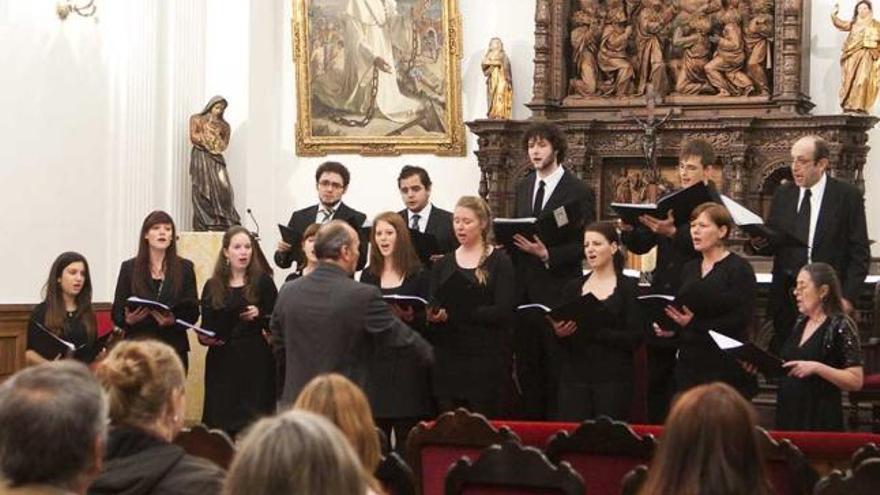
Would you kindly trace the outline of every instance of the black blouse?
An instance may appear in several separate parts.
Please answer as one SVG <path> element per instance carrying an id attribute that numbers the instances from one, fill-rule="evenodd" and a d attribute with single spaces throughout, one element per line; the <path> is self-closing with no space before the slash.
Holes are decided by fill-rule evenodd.
<path id="1" fill-rule="evenodd" d="M 81 318 L 72 312 L 67 312 L 59 337 L 73 344 L 78 349 L 74 352 L 73 357 L 78 360 L 86 363 L 91 362 L 94 358 L 96 353 L 93 348 L 99 344 L 94 340 L 90 338 L 85 324 Z M 32 311 L 28 325 L 28 333 L 27 350 L 35 350 L 31 345 L 37 334 L 44 331 L 37 327 L 36 321 L 45 326 L 46 310 L 46 304 L 45 301 L 36 305 Z M 46 359 L 55 359 L 57 356 L 41 356 Z"/>
<path id="2" fill-rule="evenodd" d="M 122 263 L 118 276 L 112 310 L 112 317 L 115 324 L 124 330 L 127 338 L 155 338 L 172 346 L 181 354 L 185 354 L 189 349 L 186 329 L 178 325 L 162 328 L 150 315 L 137 324 L 129 326 L 125 321 L 125 309 L 127 299 L 134 294 L 132 290 L 132 279 L 135 259 L 131 258 Z M 174 317 L 193 324 L 198 320 L 200 315 L 194 268 L 192 262 L 184 258 L 178 258 L 181 264 L 182 285 L 179 293 L 173 293 L 172 284 L 156 279 L 151 280 L 150 294 L 140 294 L 139 297 L 155 300 L 173 308 Z"/>
<path id="3" fill-rule="evenodd" d="M 803 378 L 784 376 L 779 385 L 776 429 L 787 430 L 840 431 L 844 429 L 842 401 L 840 388 L 816 375 Z M 802 345 L 801 341 L 807 320 L 802 314 L 797 321 L 791 334 L 781 349 L 780 355 L 785 361 L 798 360 L 817 361 L 834 368 L 844 369 L 863 365 L 863 358 L 858 335 L 852 320 L 842 315 L 829 316 Z"/>
<path id="4" fill-rule="evenodd" d="M 559 375 L 560 381 L 584 383 L 634 382 L 633 352 L 641 342 L 645 334 L 645 321 L 637 299 L 638 291 L 637 280 L 618 273 L 616 286 L 612 294 L 602 302 L 608 316 L 607 320 L 597 324 L 579 320 L 577 330 L 569 336 L 557 339 Z M 582 294 L 582 287 L 592 274 L 588 274 L 567 283 L 562 290 L 561 297 L 562 303 L 579 298 Z"/>
<path id="5" fill-rule="evenodd" d="M 271 277 L 264 273 L 257 282 L 257 300 L 252 302 L 245 300 L 245 287 L 225 288 L 224 304 L 219 308 L 213 308 L 213 291 L 217 290 L 215 285 L 207 282 L 203 288 L 201 304 L 202 324 L 204 328 L 218 333 L 231 339 L 262 337 L 262 330 L 268 328 L 268 319 L 272 313 L 277 296 L 277 290 Z M 247 305 L 254 305 L 258 307 L 260 316 L 250 321 L 244 321 L 239 318 L 239 314 Z"/>

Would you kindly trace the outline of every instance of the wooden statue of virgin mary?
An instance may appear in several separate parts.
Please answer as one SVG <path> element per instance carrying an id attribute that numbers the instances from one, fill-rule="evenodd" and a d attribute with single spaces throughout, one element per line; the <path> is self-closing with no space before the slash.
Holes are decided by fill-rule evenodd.
<path id="1" fill-rule="evenodd" d="M 194 231 L 225 231 L 233 225 L 240 225 L 240 217 L 234 206 L 234 196 L 222 152 L 229 146 L 230 126 L 222 117 L 228 104 L 225 98 L 218 96 L 212 97 L 202 111 L 190 117 L 190 138 L 193 145 L 191 154 L 190 173 L 192 181 L 193 227 Z"/>

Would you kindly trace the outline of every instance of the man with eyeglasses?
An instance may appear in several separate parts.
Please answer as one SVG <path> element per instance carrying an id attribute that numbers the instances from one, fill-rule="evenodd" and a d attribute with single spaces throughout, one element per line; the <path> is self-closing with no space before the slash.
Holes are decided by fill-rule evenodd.
<path id="1" fill-rule="evenodd" d="M 822 137 L 812 135 L 800 138 L 791 148 L 793 182 L 782 183 L 774 192 L 766 224 L 775 230 L 787 232 L 803 240 L 807 246 L 796 246 L 784 243 L 782 234 L 771 238 L 754 237 L 750 239 L 751 246 L 757 254 L 774 256 L 773 270 L 766 317 L 773 320 L 774 334 L 770 344 L 770 352 L 777 352 L 790 334 L 797 317 L 797 312 L 793 289 L 798 272 L 805 265 L 812 262 L 826 262 L 836 269 L 846 299 L 843 304 L 850 309 L 858 296 L 868 270 L 870 256 L 863 195 L 855 186 L 829 176 L 826 172 L 829 166 L 830 147 Z"/>
<path id="2" fill-rule="evenodd" d="M 315 223 L 323 225 L 334 219 L 343 220 L 353 227 L 359 234 L 360 240 L 360 255 L 357 266 L 358 271 L 366 265 L 368 247 L 367 242 L 368 238 L 364 233 L 363 227 L 366 221 L 366 215 L 344 204 L 341 199 L 347 190 L 350 180 L 350 174 L 347 168 L 339 162 L 328 161 L 321 164 L 317 169 L 315 175 L 319 203 L 296 211 L 292 215 L 287 226 L 301 237 L 303 233 L 310 224 Z M 298 265 L 304 262 L 304 257 L 300 246 L 292 246 L 282 240 L 278 242 L 274 257 L 275 263 L 281 268 L 290 268 L 292 261 L 297 261 Z"/>
<path id="3" fill-rule="evenodd" d="M 621 241 L 633 253 L 644 254 L 656 247 L 656 260 L 651 279 L 651 293 L 677 294 L 680 284 L 681 267 L 687 262 L 701 256 L 694 248 L 690 233 L 690 218 L 675 218 L 671 210 L 666 219 L 658 219 L 649 215 L 642 215 L 639 219 L 639 225 L 630 225 L 620 221 L 619 226 L 622 232 Z M 648 372 L 647 398 L 648 418 L 651 423 L 662 423 L 676 389 L 674 375 L 677 348 L 673 339 L 659 337 L 649 332 L 646 341 Z M 722 201 L 708 179 L 716 166 L 716 156 L 710 143 L 699 138 L 683 142 L 679 156 L 678 172 L 681 188 L 687 188 L 702 181 L 710 186 L 710 194 L 717 203 Z"/>

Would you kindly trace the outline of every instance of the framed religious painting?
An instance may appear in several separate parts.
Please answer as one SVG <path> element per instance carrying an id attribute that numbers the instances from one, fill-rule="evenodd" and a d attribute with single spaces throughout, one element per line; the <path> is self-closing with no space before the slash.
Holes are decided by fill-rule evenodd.
<path id="1" fill-rule="evenodd" d="M 440 155 L 465 155 L 465 144 L 461 105 L 460 67 L 461 47 L 457 0 L 293 0 L 293 52 L 296 74 L 297 111 L 296 134 L 296 153 L 301 156 L 346 152 L 370 155 L 394 155 L 402 153 L 432 153 Z"/>

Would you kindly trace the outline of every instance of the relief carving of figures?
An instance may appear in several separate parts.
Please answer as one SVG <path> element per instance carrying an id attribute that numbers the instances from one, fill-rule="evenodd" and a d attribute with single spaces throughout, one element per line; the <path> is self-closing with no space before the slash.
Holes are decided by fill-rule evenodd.
<path id="1" fill-rule="evenodd" d="M 620 7 L 609 12 L 608 18 L 601 37 L 598 59 L 598 64 L 604 80 L 601 86 L 603 95 L 624 96 L 632 93 L 634 71 L 626 50 L 629 38 L 632 32 L 632 26 L 627 25 L 626 13 Z"/>
<path id="2" fill-rule="evenodd" d="M 229 146 L 230 126 L 224 119 L 223 115 L 228 104 L 224 97 L 216 96 L 210 99 L 203 111 L 190 117 L 190 138 L 193 145 L 191 154 L 190 173 L 192 181 L 193 227 L 195 231 L 226 231 L 229 227 L 240 224 L 240 217 L 235 209 L 233 192 L 222 153 Z"/>
<path id="3" fill-rule="evenodd" d="M 636 29 L 636 55 L 637 75 L 636 94 L 645 94 L 647 84 L 653 85 L 656 93 L 661 95 L 666 93 L 668 86 L 664 56 L 663 38 L 666 27 L 674 16 L 674 7 L 670 5 L 664 8 L 661 0 L 646 0 L 637 16 Z"/>
<path id="4" fill-rule="evenodd" d="M 710 84 L 718 91 L 716 96 L 744 96 L 750 93 L 753 85 L 751 80 L 744 72 L 745 58 L 745 45 L 740 25 L 735 22 L 728 22 L 724 24 L 721 36 L 714 35 L 710 37 L 711 42 L 717 43 L 715 55 L 705 67 L 705 71 Z M 741 19 L 737 11 L 727 10 L 720 17 L 728 20 Z"/>
<path id="5" fill-rule="evenodd" d="M 572 29 L 570 38 L 572 49 L 575 72 L 578 77 L 570 81 L 570 94 L 577 94 L 583 96 L 589 96 L 596 95 L 599 90 L 599 71 L 597 59 L 602 32 L 602 25 L 604 17 L 604 13 L 596 0 L 580 0 L 580 9 L 574 12 L 571 17 Z"/>
<path id="6" fill-rule="evenodd" d="M 488 115 L 489 119 L 510 119 L 512 114 L 513 90 L 511 69 L 509 59 L 504 51 L 502 41 L 497 37 L 491 39 L 489 47 L 482 60 L 481 66 L 486 79 L 487 89 Z"/>
<path id="7" fill-rule="evenodd" d="M 773 24 L 774 20 L 772 13 L 774 8 L 772 0 L 753 0 L 752 7 L 752 16 L 746 28 L 744 37 L 747 48 L 748 56 L 746 64 L 747 75 L 752 79 L 759 95 L 765 96 L 770 94 L 767 71 L 772 69 L 771 44 L 772 44 L 774 28 Z"/>
<path id="8" fill-rule="evenodd" d="M 682 94 L 696 94 L 712 92 L 712 87 L 708 82 L 705 71 L 705 66 L 709 61 L 711 50 L 709 35 L 712 28 L 712 24 L 708 17 L 701 16 L 689 16 L 676 30 L 673 37 L 673 44 L 684 51 L 676 79 L 675 92 Z"/>
<path id="9" fill-rule="evenodd" d="M 836 4 L 832 17 L 833 25 L 840 30 L 849 32 L 842 49 L 841 60 L 841 87 L 839 93 L 840 104 L 845 112 L 867 113 L 876 101 L 880 76 L 880 22 L 874 19 L 872 4 L 866 0 L 856 3 L 852 21 L 843 21 L 837 15 L 839 8 Z"/>

